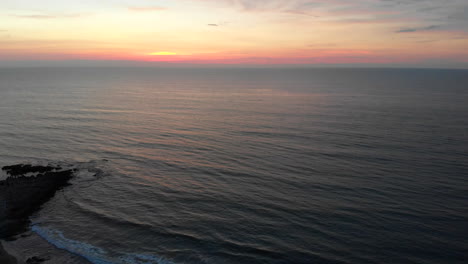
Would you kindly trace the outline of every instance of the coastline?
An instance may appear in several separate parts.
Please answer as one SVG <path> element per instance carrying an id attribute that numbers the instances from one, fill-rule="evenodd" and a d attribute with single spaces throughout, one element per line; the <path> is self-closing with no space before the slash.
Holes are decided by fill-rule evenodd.
<path id="1" fill-rule="evenodd" d="M 29 216 L 41 209 L 42 205 L 54 197 L 56 191 L 61 189 L 69 185 L 68 181 L 72 178 L 76 170 L 63 168 L 59 166 L 47 165 L 43 166 L 39 165 L 21 164 L 9 166 L 5 166 L 1 169 L 9 175 L 5 179 L 0 181 L 0 200 L 4 204 L 0 208 L 0 264 L 20 264 L 24 263 L 33 264 L 40 264 L 38 263 L 51 264 L 67 263 L 74 264 L 91 264 L 84 258 L 62 249 L 58 248 L 31 230 Z"/>
<path id="2" fill-rule="evenodd" d="M 16 239 L 9 241 L 1 241 L 0 250 L 0 263 L 11 264 L 33 263 L 55 264 L 63 263 L 76 264 L 90 264 L 92 263 L 80 256 L 56 247 L 31 230 L 22 234 L 18 235 Z"/>

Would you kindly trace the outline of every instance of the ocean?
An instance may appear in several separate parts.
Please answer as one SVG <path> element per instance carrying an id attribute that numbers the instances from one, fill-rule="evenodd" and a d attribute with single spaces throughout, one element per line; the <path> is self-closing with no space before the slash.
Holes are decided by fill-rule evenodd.
<path id="1" fill-rule="evenodd" d="M 71 184 L 61 190 L 31 218 L 32 230 L 55 246 L 85 258 L 94 263 L 202 263 L 206 264 L 257 263 L 468 263 L 468 70 L 404 69 L 258 69 L 224 68 L 215 69 L 113 68 L 45 68 L 0 68 L 0 166 L 22 163 L 52 163 L 79 169 Z"/>

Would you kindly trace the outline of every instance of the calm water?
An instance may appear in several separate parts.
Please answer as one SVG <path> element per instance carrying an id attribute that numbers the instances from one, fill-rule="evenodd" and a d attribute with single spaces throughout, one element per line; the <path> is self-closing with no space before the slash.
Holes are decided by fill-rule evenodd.
<path id="1" fill-rule="evenodd" d="M 468 254 L 468 71 L 443 70 L 257 69 L 171 69 L 38 68 L 34 69 L 0 69 L 0 166 L 22 162 L 53 162 L 81 168 L 72 185 L 56 195 L 33 219 L 34 230 L 55 245 L 81 255 L 96 263 L 455 263 L 466 263 Z"/>

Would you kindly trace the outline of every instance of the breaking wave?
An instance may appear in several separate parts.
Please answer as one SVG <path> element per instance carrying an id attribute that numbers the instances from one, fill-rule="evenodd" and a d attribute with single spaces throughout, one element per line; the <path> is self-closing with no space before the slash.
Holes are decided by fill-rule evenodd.
<path id="1" fill-rule="evenodd" d="M 39 226 L 40 225 L 33 225 L 32 230 L 50 243 L 59 248 L 80 256 L 95 264 L 168 264 L 172 264 L 174 263 L 164 259 L 164 258 L 152 255 L 127 253 L 119 254 L 113 254 L 116 256 L 111 256 L 111 253 L 103 249 L 87 243 L 66 238 L 61 231 Z"/>

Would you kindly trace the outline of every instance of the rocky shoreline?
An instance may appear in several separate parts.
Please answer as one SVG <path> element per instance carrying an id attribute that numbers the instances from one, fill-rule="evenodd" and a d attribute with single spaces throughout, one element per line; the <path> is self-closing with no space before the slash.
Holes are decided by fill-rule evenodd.
<path id="1" fill-rule="evenodd" d="M 53 197 L 57 191 L 69 185 L 69 181 L 73 176 L 76 171 L 75 169 L 65 169 L 56 165 L 44 165 L 16 164 L 18 165 L 5 166 L 1 169 L 7 174 L 7 178 L 0 181 L 0 263 L 10 264 L 23 263 L 31 264 L 46 263 L 90 263 L 78 257 L 63 250 L 58 249 L 51 245 L 34 233 L 29 230 L 30 222 L 29 217 L 40 209 L 42 205 Z"/>
<path id="2" fill-rule="evenodd" d="M 1 262 L 2 258 L 0 256 L 0 263 L 11 264 L 65 264 L 92 264 L 82 257 L 71 253 L 65 250 L 60 249 L 49 243 L 33 231 L 28 231 L 18 236 L 15 240 L 7 241 L 2 241 L 0 247 L 3 246 L 6 254 L 10 256 L 9 262 Z"/>

